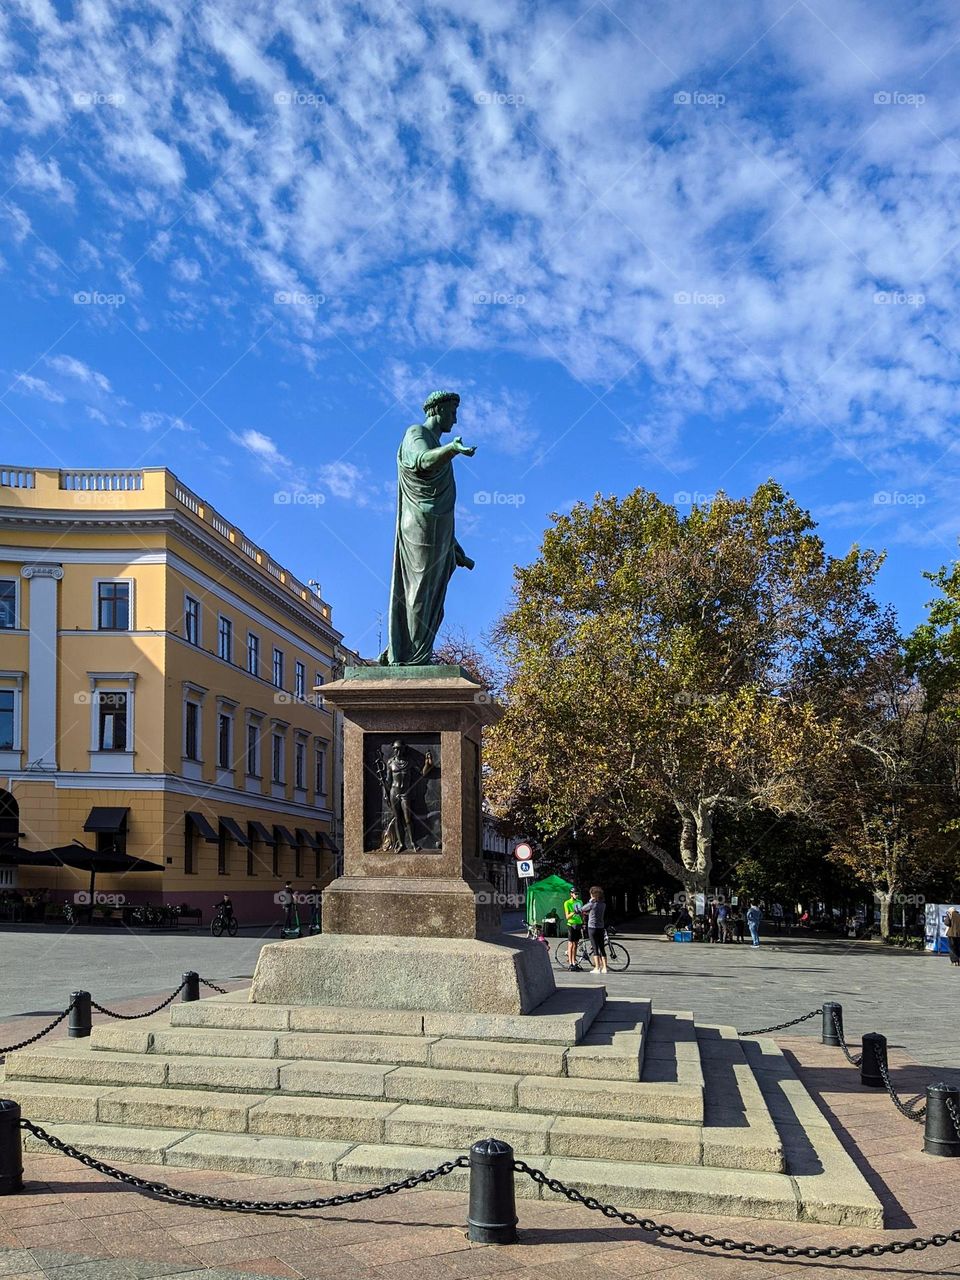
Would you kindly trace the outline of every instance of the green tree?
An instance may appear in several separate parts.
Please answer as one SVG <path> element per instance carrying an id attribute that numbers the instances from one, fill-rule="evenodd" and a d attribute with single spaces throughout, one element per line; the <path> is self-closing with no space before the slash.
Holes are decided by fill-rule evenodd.
<path id="1" fill-rule="evenodd" d="M 812 520 L 771 480 L 746 499 L 718 497 L 684 515 L 641 488 L 623 499 L 596 497 L 592 506 L 580 502 L 569 515 L 554 516 L 535 564 L 516 570 L 515 603 L 494 632 L 507 668 L 505 717 L 489 736 L 489 794 L 498 810 L 522 815 L 520 824 L 551 837 L 575 825 L 589 834 L 644 850 L 691 893 L 710 886 L 716 811 L 759 806 L 778 812 L 802 811 L 809 805 L 812 779 L 829 765 L 841 745 L 840 726 L 830 707 L 835 688 L 854 678 L 870 651 L 877 609 L 869 590 L 881 557 L 854 547 L 844 558 L 827 557 Z M 655 838 L 669 812 L 679 820 L 679 840 L 671 850 Z"/>

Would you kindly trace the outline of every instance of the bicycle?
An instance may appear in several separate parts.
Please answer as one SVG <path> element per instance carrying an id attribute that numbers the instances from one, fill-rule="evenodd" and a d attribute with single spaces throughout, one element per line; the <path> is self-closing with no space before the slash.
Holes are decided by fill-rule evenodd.
<path id="1" fill-rule="evenodd" d="M 227 916 L 222 908 L 218 908 L 211 921 L 210 928 L 213 937 L 221 937 L 225 931 L 234 938 L 238 932 L 238 922 L 232 914 Z"/>
<path id="2" fill-rule="evenodd" d="M 612 941 L 616 931 L 610 926 L 605 931 L 605 947 L 607 955 L 607 966 L 610 971 L 623 972 L 630 966 L 630 954 L 622 944 Z M 589 940 L 581 938 L 575 954 L 575 964 L 578 970 L 584 961 L 592 967 L 592 956 Z M 562 938 L 555 949 L 554 962 L 560 970 L 570 970 L 567 955 L 568 941 Z"/>

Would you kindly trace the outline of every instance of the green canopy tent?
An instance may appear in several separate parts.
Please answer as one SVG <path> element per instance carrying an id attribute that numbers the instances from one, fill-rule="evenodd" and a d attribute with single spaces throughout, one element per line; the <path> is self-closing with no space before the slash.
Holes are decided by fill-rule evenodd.
<path id="1" fill-rule="evenodd" d="M 552 915 L 556 917 L 558 924 L 557 931 L 559 935 L 566 935 L 566 927 L 563 909 L 563 904 L 569 897 L 573 885 L 559 876 L 551 875 L 529 885 L 526 896 L 526 916 L 528 925 L 533 926 L 541 924 L 545 918 Z"/>

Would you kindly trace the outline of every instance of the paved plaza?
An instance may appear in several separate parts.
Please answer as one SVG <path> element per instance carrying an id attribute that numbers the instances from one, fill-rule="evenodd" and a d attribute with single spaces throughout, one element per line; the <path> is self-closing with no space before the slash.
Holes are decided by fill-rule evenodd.
<path id="1" fill-rule="evenodd" d="M 0 1276 L 5 1280 L 146 1280 L 165 1275 L 318 1277 L 393 1278 L 402 1264 L 414 1261 L 423 1280 L 491 1275 L 513 1280 L 671 1276 L 673 1280 L 795 1277 L 960 1276 L 960 1245 L 874 1259 L 817 1262 L 734 1256 L 652 1236 L 560 1202 L 519 1200 L 521 1243 L 502 1248 L 471 1246 L 465 1237 L 466 1196 L 434 1187 L 333 1210 L 285 1215 L 243 1215 L 168 1204 L 116 1183 L 59 1155 L 26 1155 L 26 1194 L 0 1199 Z M 700 1019 L 749 1028 L 787 1019 L 832 997 L 843 1002 L 850 1039 L 874 1027 L 888 1034 L 895 1084 L 910 1099 L 960 1056 L 960 1036 L 948 1019 L 952 971 L 945 959 L 832 940 L 783 939 L 754 952 L 743 946 L 677 945 L 652 934 L 623 933 L 633 959 L 629 971 L 606 978 L 610 995 L 650 995 L 656 1008 L 689 1009 Z M 922 1129 L 897 1113 L 884 1092 L 866 1091 L 839 1051 L 820 1045 L 818 1019 L 776 1037 L 885 1209 L 885 1231 L 662 1212 L 655 1219 L 736 1239 L 829 1246 L 932 1234 L 960 1228 L 960 1162 L 927 1157 L 920 1152 Z M 246 986 L 263 938 L 213 939 L 197 935 L 53 935 L 25 929 L 0 933 L 2 996 L 1 1045 L 42 1026 L 44 1012 L 64 1007 L 63 992 L 83 985 L 120 1012 L 142 1012 L 171 990 L 189 967 L 233 990 Z M 294 1199 L 344 1192 L 345 1184 L 121 1164 L 149 1179 L 167 1178 L 174 1186 L 236 1198 Z M 562 982 L 597 983 L 584 973 L 558 976 Z"/>

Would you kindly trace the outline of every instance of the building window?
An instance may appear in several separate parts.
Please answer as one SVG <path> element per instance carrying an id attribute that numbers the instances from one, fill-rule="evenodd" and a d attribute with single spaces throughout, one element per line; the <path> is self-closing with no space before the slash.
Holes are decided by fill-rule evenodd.
<path id="1" fill-rule="evenodd" d="M 272 782 L 281 784 L 284 780 L 284 736 L 275 732 L 272 736 Z"/>
<path id="2" fill-rule="evenodd" d="M 305 743 L 298 741 L 295 745 L 295 777 L 294 784 L 295 788 L 301 790 L 305 789 Z"/>
<path id="3" fill-rule="evenodd" d="M 315 791 L 318 796 L 326 796 L 326 749 L 323 745 L 315 747 Z"/>
<path id="4" fill-rule="evenodd" d="M 295 687 L 294 691 L 297 699 L 303 700 L 305 696 L 305 668 L 304 663 L 300 661 L 296 661 L 295 666 Z"/>
<path id="5" fill-rule="evenodd" d="M 9 579 L 0 579 L 0 629 L 15 629 L 17 624 L 16 610 L 17 600 L 17 585 L 15 580 Z"/>
<path id="6" fill-rule="evenodd" d="M 258 776 L 259 756 L 259 733 L 258 726 L 254 724 L 247 724 L 246 756 L 246 769 L 248 776 L 254 777 Z"/>
<path id="7" fill-rule="evenodd" d="M 227 618 L 220 615 L 218 625 L 218 653 L 220 658 L 228 662 L 232 662 L 232 622 Z"/>
<path id="8" fill-rule="evenodd" d="M 259 638 L 255 633 L 249 632 L 247 638 L 247 669 L 249 673 L 255 676 L 259 676 L 260 668 L 260 643 Z"/>
<path id="9" fill-rule="evenodd" d="M 13 690 L 0 690 L 0 750 L 13 750 L 15 738 L 15 694 Z"/>
<path id="10" fill-rule="evenodd" d="M 226 770 L 232 769 L 232 718 L 228 713 L 220 712 L 218 716 L 218 747 L 217 756 L 218 768 Z"/>
<path id="11" fill-rule="evenodd" d="M 130 629 L 130 583 L 126 581 L 102 581 L 97 583 L 97 629 L 119 631 Z"/>
<path id="12" fill-rule="evenodd" d="M 190 596 L 185 596 L 184 615 L 184 637 L 190 644 L 200 646 L 200 632 L 201 610 L 200 601 Z"/>
<path id="13" fill-rule="evenodd" d="M 284 681 L 284 656 L 283 651 L 275 647 L 273 650 L 273 684 L 278 688 L 282 689 Z"/>
<path id="14" fill-rule="evenodd" d="M 319 671 L 317 671 L 315 677 L 315 686 L 322 686 L 324 683 L 324 679 L 323 674 Z M 323 705 L 323 696 L 315 692 L 314 697 L 315 704 L 319 707 Z"/>
<path id="15" fill-rule="evenodd" d="M 196 761 L 200 760 L 200 705 L 194 702 L 187 701 L 185 705 L 185 743 L 184 754 L 187 759 Z"/>
<path id="16" fill-rule="evenodd" d="M 98 725 L 97 743 L 99 751 L 118 751 L 123 752 L 127 750 L 127 693 L 117 691 L 99 691 L 97 695 Z"/>

